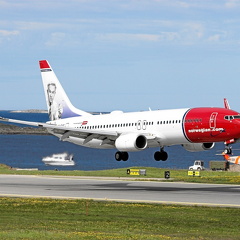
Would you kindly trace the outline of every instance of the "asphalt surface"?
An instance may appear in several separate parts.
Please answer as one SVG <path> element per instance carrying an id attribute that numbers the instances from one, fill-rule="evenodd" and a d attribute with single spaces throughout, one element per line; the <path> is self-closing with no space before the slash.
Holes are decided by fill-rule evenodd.
<path id="1" fill-rule="evenodd" d="M 0 196 L 5 197 L 38 197 L 76 199 L 88 199 L 109 201 L 132 202 L 140 202 L 166 204 L 198 205 L 203 206 L 234 207 L 240 208 L 240 185 L 207 184 L 185 183 L 146 181 L 134 181 L 130 180 L 113 178 L 100 178 L 49 176 L 5 175 L 0 175 Z"/>

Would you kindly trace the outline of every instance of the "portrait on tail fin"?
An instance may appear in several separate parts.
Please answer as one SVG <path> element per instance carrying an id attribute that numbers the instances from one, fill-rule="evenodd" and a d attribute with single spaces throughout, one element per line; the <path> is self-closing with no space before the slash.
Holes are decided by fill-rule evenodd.
<path id="1" fill-rule="evenodd" d="M 62 104 L 57 102 L 55 99 L 56 94 L 57 90 L 57 87 L 55 83 L 49 83 L 47 86 L 48 105 L 48 110 L 49 118 L 51 121 L 61 119 L 62 114 L 63 112 L 63 108 Z"/>
<path id="2" fill-rule="evenodd" d="M 45 95 L 46 100 L 48 109 L 49 117 L 50 121 L 72 117 L 81 116 L 88 116 L 92 114 L 90 114 L 74 107 L 70 101 L 60 82 L 59 81 L 50 65 L 46 60 L 39 61 L 42 78 Z"/>

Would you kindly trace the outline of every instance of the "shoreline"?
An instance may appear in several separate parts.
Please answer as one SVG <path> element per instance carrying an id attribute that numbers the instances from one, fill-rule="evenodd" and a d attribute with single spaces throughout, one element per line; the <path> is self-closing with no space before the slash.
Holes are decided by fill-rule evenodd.
<path id="1" fill-rule="evenodd" d="M 46 110 L 30 109 L 28 110 L 10 110 L 10 112 L 15 113 L 48 113 L 48 111 Z"/>
<path id="2" fill-rule="evenodd" d="M 42 128 L 24 127 L 20 127 L 15 125 L 9 124 L 0 123 L 0 134 L 4 134 L 8 135 L 13 134 L 23 134 L 40 135 L 50 135 L 46 129 Z"/>
<path id="3" fill-rule="evenodd" d="M 4 112 L 17 113 L 46 113 L 47 115 L 48 111 L 46 110 L 36 109 L 32 109 L 18 110 L 10 110 L 12 109 L 5 110 L 1 109 L 0 111 Z"/>

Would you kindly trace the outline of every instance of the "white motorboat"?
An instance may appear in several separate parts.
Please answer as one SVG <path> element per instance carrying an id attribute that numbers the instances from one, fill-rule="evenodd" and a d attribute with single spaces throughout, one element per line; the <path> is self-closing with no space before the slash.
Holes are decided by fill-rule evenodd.
<path id="1" fill-rule="evenodd" d="M 72 154 L 64 153 L 60 153 L 58 154 L 54 154 L 50 156 L 45 157 L 41 160 L 47 165 L 56 166 L 74 166 L 75 164 L 75 162 L 73 160 L 73 156 Z"/>

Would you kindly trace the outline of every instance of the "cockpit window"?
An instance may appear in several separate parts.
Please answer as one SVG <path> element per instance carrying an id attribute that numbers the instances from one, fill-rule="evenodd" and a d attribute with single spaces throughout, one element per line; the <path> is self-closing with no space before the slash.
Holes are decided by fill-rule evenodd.
<path id="1" fill-rule="evenodd" d="M 226 116 L 223 118 L 227 120 L 240 119 L 240 115 L 228 115 L 230 116 Z"/>
<path id="2" fill-rule="evenodd" d="M 233 118 L 233 116 L 225 116 L 224 119 L 228 120 L 232 120 Z"/>

